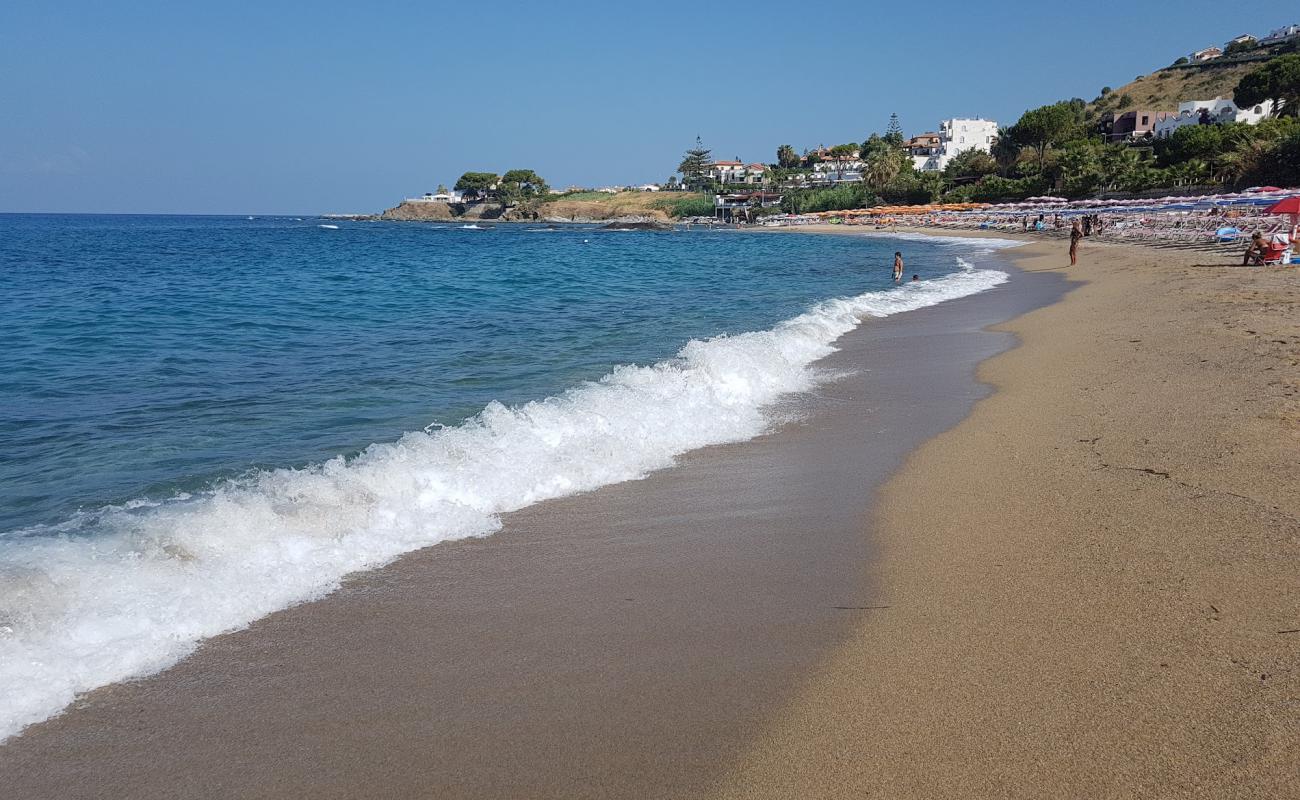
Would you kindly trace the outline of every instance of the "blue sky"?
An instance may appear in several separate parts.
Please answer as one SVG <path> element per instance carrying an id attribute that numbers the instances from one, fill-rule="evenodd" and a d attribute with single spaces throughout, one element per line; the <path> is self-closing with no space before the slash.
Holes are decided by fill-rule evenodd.
<path id="1" fill-rule="evenodd" d="M 770 162 L 779 143 L 802 148 L 862 139 L 898 113 L 908 134 L 932 128 L 945 116 L 981 116 L 1008 123 L 1028 107 L 1075 96 L 1091 99 L 1103 85 L 1118 86 L 1189 51 L 1247 31 L 1258 35 L 1300 17 L 1294 3 L 1188 0 L 1161 6 L 1129 2 L 979 4 L 966 2 L 882 3 L 492 2 L 94 2 L 0 1 L 0 211 L 296 213 L 377 211 L 471 170 L 535 169 L 555 186 L 664 181 L 697 135 L 720 157 Z"/>

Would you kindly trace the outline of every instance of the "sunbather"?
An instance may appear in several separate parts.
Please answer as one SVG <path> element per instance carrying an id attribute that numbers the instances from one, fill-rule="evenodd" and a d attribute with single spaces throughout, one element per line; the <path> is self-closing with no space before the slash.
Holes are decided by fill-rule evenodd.
<path id="1" fill-rule="evenodd" d="M 1262 232 L 1256 231 L 1252 236 L 1243 258 L 1243 265 L 1264 265 L 1264 255 L 1267 251 L 1267 247 Z"/>

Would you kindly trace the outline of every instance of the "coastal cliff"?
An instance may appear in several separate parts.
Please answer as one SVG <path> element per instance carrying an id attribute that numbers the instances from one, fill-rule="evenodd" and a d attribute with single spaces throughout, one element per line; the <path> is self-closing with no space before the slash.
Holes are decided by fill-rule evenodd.
<path id="1" fill-rule="evenodd" d="M 379 219 L 385 220 L 408 221 L 448 221 L 460 217 L 449 203 L 418 201 L 403 201 L 398 205 L 383 212 L 379 215 Z"/>
<path id="2" fill-rule="evenodd" d="M 580 222 L 664 223 L 673 220 L 675 204 L 703 197 L 695 194 L 677 193 L 664 194 L 629 191 L 615 194 L 585 192 L 559 196 L 529 205 L 506 208 L 498 203 L 449 203 L 407 200 L 379 214 L 377 219 L 393 221 L 416 221 L 433 222 L 458 220 L 499 219 L 505 221 L 536 220 L 550 222 Z"/>

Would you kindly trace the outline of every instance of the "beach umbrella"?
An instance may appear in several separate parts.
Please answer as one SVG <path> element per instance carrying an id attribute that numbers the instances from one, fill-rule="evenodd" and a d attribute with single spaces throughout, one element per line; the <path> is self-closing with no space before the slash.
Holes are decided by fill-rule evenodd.
<path id="1" fill-rule="evenodd" d="M 1267 214 L 1286 214 L 1295 215 L 1300 214 L 1300 194 L 1281 200 L 1270 206 L 1267 210 Z"/>

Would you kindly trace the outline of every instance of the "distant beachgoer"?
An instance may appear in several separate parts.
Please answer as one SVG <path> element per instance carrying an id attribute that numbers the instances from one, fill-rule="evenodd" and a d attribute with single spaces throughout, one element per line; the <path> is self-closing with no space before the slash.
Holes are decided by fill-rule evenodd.
<path id="1" fill-rule="evenodd" d="M 1084 215 L 1082 222 L 1082 235 L 1085 237 L 1090 236 L 1092 232 L 1092 219 L 1091 215 Z"/>
<path id="2" fill-rule="evenodd" d="M 1265 265 L 1264 257 L 1267 250 L 1267 246 L 1262 232 L 1256 231 L 1252 236 L 1249 245 L 1245 252 L 1242 265 Z"/>
<path id="3" fill-rule="evenodd" d="M 893 279 L 895 282 L 899 282 L 902 276 L 904 265 L 904 260 L 901 253 L 896 251 L 893 268 Z"/>
<path id="4" fill-rule="evenodd" d="M 912 277 L 911 281 L 914 282 L 919 282 L 919 275 L 915 274 Z"/>
<path id="5" fill-rule="evenodd" d="M 1079 242 L 1084 236 L 1079 220 L 1076 218 L 1073 222 L 1070 237 L 1070 242 L 1069 253 L 1071 266 L 1077 265 L 1077 254 Z"/>

